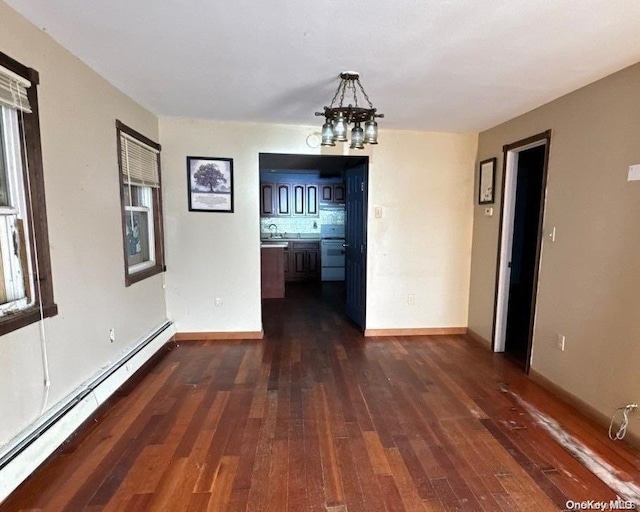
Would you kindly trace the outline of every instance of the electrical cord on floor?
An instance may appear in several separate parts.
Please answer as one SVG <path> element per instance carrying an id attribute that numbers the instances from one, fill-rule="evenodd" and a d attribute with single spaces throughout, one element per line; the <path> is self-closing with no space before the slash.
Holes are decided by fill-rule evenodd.
<path id="1" fill-rule="evenodd" d="M 627 429 L 629 421 L 629 413 L 639 408 L 637 403 L 632 403 L 622 407 L 618 408 L 612 415 L 609 427 L 609 438 L 614 441 L 623 439 L 626 434 Z M 614 435 L 612 432 L 614 421 L 616 416 L 619 411 L 622 411 L 622 421 L 621 421 L 617 431 Z"/>

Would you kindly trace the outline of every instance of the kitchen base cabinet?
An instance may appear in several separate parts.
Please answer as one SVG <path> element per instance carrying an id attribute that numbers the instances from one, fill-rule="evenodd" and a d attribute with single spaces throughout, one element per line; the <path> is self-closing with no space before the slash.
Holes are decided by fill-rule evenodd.
<path id="1" fill-rule="evenodd" d="M 288 247 L 285 247 L 283 253 L 284 272 L 284 276 L 285 280 L 289 280 L 289 277 L 291 273 L 291 263 L 290 252 Z"/>
<path id="2" fill-rule="evenodd" d="M 284 251 L 283 247 L 263 247 L 261 250 L 261 282 L 262 298 L 284 298 L 285 294 L 284 255 Z"/>
<path id="3" fill-rule="evenodd" d="M 321 266 L 320 263 L 320 247 L 319 242 L 292 242 L 289 249 L 290 259 L 290 268 L 286 278 L 288 281 L 301 280 L 314 280 L 319 279 Z"/>

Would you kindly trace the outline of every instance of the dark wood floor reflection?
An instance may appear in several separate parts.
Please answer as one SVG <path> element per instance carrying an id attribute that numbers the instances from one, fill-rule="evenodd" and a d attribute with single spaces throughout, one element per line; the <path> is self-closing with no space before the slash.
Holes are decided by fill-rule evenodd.
<path id="1" fill-rule="evenodd" d="M 562 510 L 567 500 L 611 500 L 617 496 L 546 434 L 521 407 L 509 390 L 560 421 L 570 433 L 582 439 L 631 479 L 640 479 L 638 455 L 606 440 L 606 434 L 524 377 L 513 364 L 460 336 L 364 339 L 341 313 L 339 286 L 289 286 L 288 299 L 265 301 L 264 310 L 265 339 L 260 342 L 184 342 L 170 350 L 138 384 L 121 391 L 80 434 L 71 440 L 0 507 L 1 511 L 39 510 L 54 511 L 266 511 L 270 512 L 339 511 L 351 512 L 450 510 L 481 511 Z"/>

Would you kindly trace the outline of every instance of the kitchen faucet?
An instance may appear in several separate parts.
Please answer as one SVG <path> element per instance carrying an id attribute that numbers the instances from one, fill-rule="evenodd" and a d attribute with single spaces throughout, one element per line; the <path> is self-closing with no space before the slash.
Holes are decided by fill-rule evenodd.
<path id="1" fill-rule="evenodd" d="M 269 225 L 268 228 L 270 232 L 270 237 L 273 238 L 275 234 L 277 237 L 277 229 L 278 231 L 277 225 L 272 223 L 272 224 Z"/>

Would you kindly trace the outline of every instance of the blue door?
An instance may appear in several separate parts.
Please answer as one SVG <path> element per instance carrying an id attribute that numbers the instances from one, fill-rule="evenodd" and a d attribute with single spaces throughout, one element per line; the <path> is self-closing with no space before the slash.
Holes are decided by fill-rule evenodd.
<path id="1" fill-rule="evenodd" d="M 365 326 L 366 296 L 366 242 L 367 198 L 367 163 L 346 171 L 346 204 L 345 253 L 346 315 L 363 330 Z"/>

